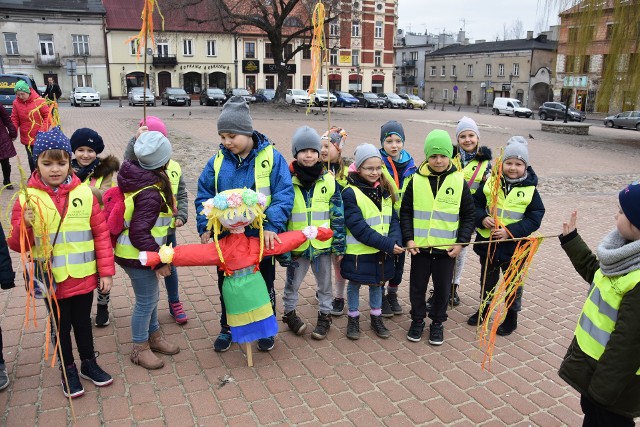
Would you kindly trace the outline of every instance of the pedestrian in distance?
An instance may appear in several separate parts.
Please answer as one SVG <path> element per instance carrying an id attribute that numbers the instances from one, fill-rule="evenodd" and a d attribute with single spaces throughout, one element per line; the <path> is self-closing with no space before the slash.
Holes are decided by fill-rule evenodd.
<path id="1" fill-rule="evenodd" d="M 15 148 L 12 141 L 17 137 L 17 130 L 12 121 L 10 115 L 3 105 L 0 105 L 0 165 L 2 170 L 3 178 L 2 185 L 11 191 L 14 187 L 11 182 L 11 166 L 10 159 L 17 155 Z"/>
<path id="2" fill-rule="evenodd" d="M 36 165 L 32 151 L 36 135 L 40 131 L 44 132 L 48 130 L 50 110 L 43 98 L 23 80 L 19 80 L 16 84 L 14 90 L 17 98 L 13 101 L 13 107 L 11 117 L 12 122 L 14 126 L 19 132 L 20 138 L 20 142 L 25 146 L 30 172 L 32 172 L 36 169 Z"/>

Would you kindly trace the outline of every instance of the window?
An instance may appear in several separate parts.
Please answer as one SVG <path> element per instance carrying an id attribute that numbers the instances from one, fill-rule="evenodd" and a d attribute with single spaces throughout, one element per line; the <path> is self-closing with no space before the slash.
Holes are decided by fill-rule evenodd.
<path id="1" fill-rule="evenodd" d="M 168 48 L 169 46 L 167 40 L 162 39 L 164 40 L 158 40 L 157 45 L 157 52 L 159 57 L 168 57 Z"/>
<path id="2" fill-rule="evenodd" d="M 519 76 L 519 63 L 513 63 L 513 68 L 512 73 L 514 77 L 517 76 Z"/>
<path id="3" fill-rule="evenodd" d="M 284 57 L 291 57 L 292 55 L 293 49 L 293 45 L 290 43 L 289 43 L 284 46 L 283 53 Z"/>
<path id="4" fill-rule="evenodd" d="M 416 60 L 417 62 L 418 58 L 418 51 L 413 51 L 409 54 L 411 54 L 411 58 L 412 60 Z"/>
<path id="5" fill-rule="evenodd" d="M 376 21 L 375 25 L 374 36 L 376 38 L 382 38 L 383 34 L 383 22 L 381 21 Z"/>
<path id="6" fill-rule="evenodd" d="M 302 86 L 303 88 L 307 88 L 310 86 L 311 80 L 311 76 L 309 75 L 303 75 L 302 82 L 303 80 Z"/>
<path id="7" fill-rule="evenodd" d="M 456 75 L 456 65 L 452 65 L 451 68 L 451 76 L 455 77 Z"/>
<path id="8" fill-rule="evenodd" d="M 576 71 L 576 67 L 575 65 L 576 61 L 576 57 L 568 55 L 567 57 L 566 55 L 565 68 L 565 72 L 574 72 Z"/>
<path id="9" fill-rule="evenodd" d="M 332 36 L 339 36 L 339 31 L 340 27 L 338 22 L 331 22 L 329 25 L 329 35 Z"/>
<path id="10" fill-rule="evenodd" d="M 360 57 L 359 59 L 360 54 L 360 50 L 358 49 L 353 49 L 352 52 L 352 66 L 359 66 L 360 64 Z"/>
<path id="11" fill-rule="evenodd" d="M 590 65 L 590 56 L 588 55 L 586 55 L 581 57 L 581 69 L 582 73 L 589 73 Z"/>
<path id="12" fill-rule="evenodd" d="M 40 54 L 44 56 L 52 56 L 55 54 L 54 50 L 53 39 L 53 34 L 39 34 Z"/>
<path id="13" fill-rule="evenodd" d="M 492 74 L 492 64 L 486 64 L 486 70 L 485 75 L 487 76 L 491 76 Z"/>
<path id="14" fill-rule="evenodd" d="M 193 48 L 192 43 L 193 45 L 193 40 L 189 39 L 183 39 L 183 55 L 188 56 L 192 56 L 193 54 Z"/>
<path id="15" fill-rule="evenodd" d="M 374 54 L 374 65 L 378 67 L 381 66 L 381 60 L 382 52 L 380 51 L 375 51 Z"/>
<path id="16" fill-rule="evenodd" d="M 430 66 L 430 76 L 435 76 L 436 74 L 436 66 Z"/>
<path id="17" fill-rule="evenodd" d="M 606 40 L 611 40 L 613 36 L 614 29 L 614 25 L 613 23 L 609 23 L 606 27 Z"/>
<path id="18" fill-rule="evenodd" d="M 470 63 L 467 67 L 467 77 L 473 77 L 473 65 L 471 64 Z"/>
<path id="19" fill-rule="evenodd" d="M 302 59 L 311 59 L 311 51 L 309 46 L 306 46 L 302 51 Z"/>
<path id="20" fill-rule="evenodd" d="M 212 57 L 212 56 L 216 56 L 216 41 L 214 40 L 207 40 L 206 47 L 207 56 Z"/>
<path id="21" fill-rule="evenodd" d="M 271 75 L 267 75 L 265 78 L 265 88 L 268 89 L 275 89 L 275 76 Z"/>
<path id="22" fill-rule="evenodd" d="M 448 100 L 448 89 L 443 89 L 443 100 Z"/>
<path id="23" fill-rule="evenodd" d="M 137 54 L 137 50 L 139 45 L 139 41 L 136 39 L 130 41 L 130 53 L 131 55 L 135 55 Z"/>
<path id="24" fill-rule="evenodd" d="M 330 55 L 329 57 L 330 61 L 330 65 L 334 66 L 338 65 L 338 51 L 337 49 L 333 49 L 330 51 Z"/>
<path id="25" fill-rule="evenodd" d="M 85 74 L 79 74 L 75 76 L 76 83 L 76 87 L 92 87 L 92 80 L 91 75 Z"/>
<path id="26" fill-rule="evenodd" d="M 353 21 L 352 26 L 352 37 L 359 37 L 360 35 L 360 22 L 358 21 Z"/>
<path id="27" fill-rule="evenodd" d="M 245 58 L 255 58 L 256 56 L 255 51 L 255 47 L 256 43 L 254 42 L 245 42 Z"/>
<path id="28" fill-rule="evenodd" d="M 89 56 L 89 35 L 72 35 L 73 55 L 76 56 Z"/>
<path id="29" fill-rule="evenodd" d="M 5 47 L 7 56 L 8 55 L 18 55 L 19 53 L 18 45 L 17 40 L 17 34 L 15 33 L 4 33 Z"/>
<path id="30" fill-rule="evenodd" d="M 272 44 L 268 42 L 266 42 L 265 45 L 265 58 L 273 58 Z"/>
<path id="31" fill-rule="evenodd" d="M 578 39 L 578 28 L 576 27 L 573 27 L 569 28 L 568 36 L 568 40 L 571 44 L 571 42 L 576 42 Z"/>
<path id="32" fill-rule="evenodd" d="M 499 67 L 498 76 L 502 76 L 501 77 L 505 75 L 505 68 L 504 64 L 499 64 Z"/>
<path id="33" fill-rule="evenodd" d="M 441 67 L 441 74 L 439 75 L 444 76 L 446 75 L 446 67 L 447 66 L 443 65 Z"/>

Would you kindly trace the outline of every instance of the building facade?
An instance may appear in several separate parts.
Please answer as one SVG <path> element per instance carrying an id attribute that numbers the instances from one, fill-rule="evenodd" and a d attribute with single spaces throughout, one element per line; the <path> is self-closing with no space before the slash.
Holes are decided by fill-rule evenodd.
<path id="1" fill-rule="evenodd" d="M 92 86 L 104 95 L 109 91 L 105 51 L 104 32 L 104 21 L 105 11 L 100 0 L 78 0 L 73 2 L 37 0 L 27 2 L 5 1 L 0 0 L 0 29 L 4 43 L 0 58 L 0 72 L 5 73 L 22 73 L 31 76 L 38 85 L 45 85 L 49 76 L 58 82 L 63 92 L 63 97 L 68 98 L 70 91 L 76 86 Z"/>
<path id="2" fill-rule="evenodd" d="M 448 46 L 425 55 L 425 100 L 429 102 L 471 105 L 492 106 L 494 97 L 510 97 L 519 99 L 525 106 L 534 109 L 550 98 L 552 73 L 554 66 L 556 42 L 549 40 L 545 33 L 533 39 L 533 32 L 528 32 L 526 39 L 509 40 L 492 42 L 478 41 L 474 44 Z"/>

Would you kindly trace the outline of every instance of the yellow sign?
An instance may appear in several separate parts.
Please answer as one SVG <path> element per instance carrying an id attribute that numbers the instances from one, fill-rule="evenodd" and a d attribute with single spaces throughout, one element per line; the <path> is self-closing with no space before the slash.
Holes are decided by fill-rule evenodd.
<path id="1" fill-rule="evenodd" d="M 339 62 L 345 64 L 343 63 L 350 64 L 351 64 L 351 55 L 340 55 L 339 60 Z"/>

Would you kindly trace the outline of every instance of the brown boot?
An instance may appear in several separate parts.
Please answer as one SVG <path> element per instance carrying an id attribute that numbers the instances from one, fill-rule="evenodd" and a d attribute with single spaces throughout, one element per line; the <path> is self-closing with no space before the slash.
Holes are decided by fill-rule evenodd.
<path id="1" fill-rule="evenodd" d="M 167 355 L 173 355 L 179 353 L 180 349 L 178 345 L 167 342 L 164 338 L 160 329 L 151 334 L 148 341 L 150 349 L 154 352 L 156 352 Z"/>
<path id="2" fill-rule="evenodd" d="M 133 363 L 141 366 L 147 369 L 158 369 L 164 367 L 164 361 L 156 356 L 149 348 L 149 343 L 145 343 L 141 344 L 133 344 L 132 354 L 131 352 L 130 358 Z"/>

